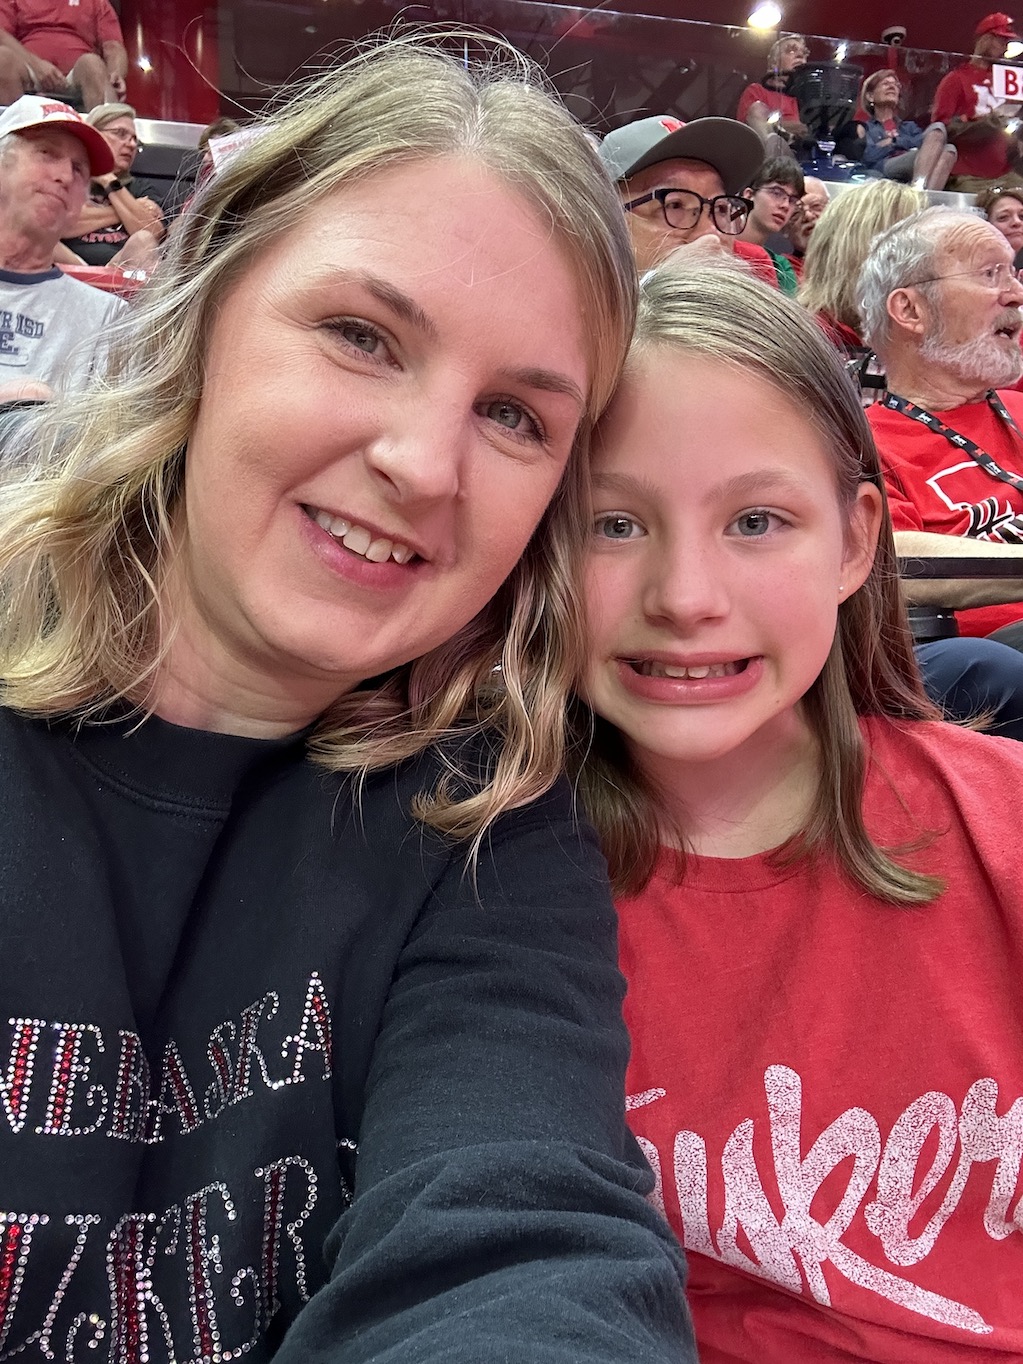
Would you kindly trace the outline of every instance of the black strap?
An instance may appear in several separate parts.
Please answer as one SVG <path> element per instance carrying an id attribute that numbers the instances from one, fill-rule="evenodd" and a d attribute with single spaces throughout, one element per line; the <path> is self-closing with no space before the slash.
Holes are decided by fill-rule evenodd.
<path id="1" fill-rule="evenodd" d="M 1013 487 L 1017 491 L 1023 494 L 1023 477 L 1002 468 L 991 455 L 968 437 L 950 427 L 928 411 L 890 391 L 878 400 L 884 407 L 901 413 L 912 420 L 920 423 L 936 434 L 944 437 L 948 442 L 968 455 L 989 475 Z M 985 396 L 988 404 L 998 417 L 1021 442 L 1021 454 L 1023 454 L 1023 433 L 995 390 L 989 390 Z"/>

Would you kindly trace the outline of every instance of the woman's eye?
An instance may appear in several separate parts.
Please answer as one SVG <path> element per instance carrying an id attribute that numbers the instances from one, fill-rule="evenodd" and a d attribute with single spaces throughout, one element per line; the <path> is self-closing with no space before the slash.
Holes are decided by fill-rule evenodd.
<path id="1" fill-rule="evenodd" d="M 775 514 L 765 509 L 755 508 L 744 512 L 733 522 L 731 528 L 740 536 L 746 538 L 758 538 L 764 536 L 781 524 L 780 518 Z"/>
<path id="2" fill-rule="evenodd" d="M 352 348 L 368 356 L 377 357 L 384 353 L 386 346 L 384 338 L 376 329 L 365 323 L 352 319 L 343 319 L 331 324 L 333 330 Z"/>
<path id="3" fill-rule="evenodd" d="M 628 540 L 633 538 L 641 532 L 637 522 L 630 517 L 622 514 L 609 514 L 597 518 L 594 527 L 596 534 L 601 538 L 608 540 Z"/>
<path id="4" fill-rule="evenodd" d="M 495 399 L 484 404 L 481 410 L 486 418 L 515 435 L 529 440 L 543 440 L 544 434 L 539 423 L 523 406 L 508 399 Z"/>

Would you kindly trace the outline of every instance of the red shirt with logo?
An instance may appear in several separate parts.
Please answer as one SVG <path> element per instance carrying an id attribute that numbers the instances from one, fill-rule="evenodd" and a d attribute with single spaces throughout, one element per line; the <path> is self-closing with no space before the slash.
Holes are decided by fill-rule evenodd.
<path id="1" fill-rule="evenodd" d="M 102 55 L 102 44 L 109 41 L 123 42 L 119 20 L 108 0 L 0 0 L 0 28 L 15 37 L 28 51 L 53 63 L 66 75 L 81 55 L 92 52 Z"/>
<path id="2" fill-rule="evenodd" d="M 965 451 L 956 448 L 944 437 L 899 412 L 874 404 L 867 411 L 884 470 L 886 491 L 895 531 L 921 531 L 1023 545 L 1023 493 L 986 473 Z M 1023 443 L 987 404 L 983 400 L 932 414 L 988 452 L 1000 467 L 1023 478 Z M 981 636 L 1023 618 L 1023 582 L 1021 578 L 1021 603 L 977 608 L 956 612 L 961 634 Z M 1004 389 L 998 396 L 1023 430 L 1023 394 Z"/>
<path id="3" fill-rule="evenodd" d="M 622 966 L 628 981 L 626 1016 L 634 1044 L 629 1073 L 629 1119 L 657 1175 L 657 1197 L 689 1254 L 689 1292 L 702 1364 L 853 1364 L 1006 1364 L 1023 1359 L 1023 897 L 1017 842 L 1023 799 L 1023 746 L 940 723 L 861 722 L 871 754 L 863 803 L 867 828 L 883 846 L 916 844 L 900 860 L 945 878 L 947 889 L 928 907 L 898 909 L 867 896 L 831 865 L 774 867 L 769 855 L 738 859 L 692 858 L 680 887 L 667 860 L 644 893 L 619 904 Z"/>
<path id="4" fill-rule="evenodd" d="M 938 85 L 931 115 L 932 121 L 948 123 L 954 119 L 972 120 L 990 115 L 1002 103 L 994 95 L 992 89 L 992 70 L 990 66 L 978 66 L 969 62 L 948 73 Z M 1008 155 L 1010 139 L 1005 132 L 992 128 L 990 136 L 976 141 L 968 139 L 957 145 L 957 158 L 952 174 L 973 176 L 995 180 L 1010 171 Z"/>

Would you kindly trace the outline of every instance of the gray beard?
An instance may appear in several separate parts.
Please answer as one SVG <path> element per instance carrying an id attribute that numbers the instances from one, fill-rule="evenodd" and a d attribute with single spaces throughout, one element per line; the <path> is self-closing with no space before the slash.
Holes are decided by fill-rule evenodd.
<path id="1" fill-rule="evenodd" d="M 1023 351 L 1015 341 L 1009 350 L 992 335 L 955 346 L 945 345 L 941 333 L 926 338 L 921 347 L 920 355 L 925 362 L 939 366 L 951 372 L 960 380 L 977 383 L 978 387 L 997 388 L 1012 387 L 1023 375 Z"/>

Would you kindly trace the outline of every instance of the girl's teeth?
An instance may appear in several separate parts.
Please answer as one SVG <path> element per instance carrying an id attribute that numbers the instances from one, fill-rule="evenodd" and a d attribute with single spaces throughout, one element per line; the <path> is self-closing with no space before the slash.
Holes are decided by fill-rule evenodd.
<path id="1" fill-rule="evenodd" d="M 640 671 L 646 675 L 664 677 L 675 679 L 700 680 L 710 677 L 723 677 L 732 675 L 739 671 L 738 663 L 726 663 L 710 665 L 695 665 L 687 667 L 675 666 L 649 661 L 640 665 Z"/>
<path id="2" fill-rule="evenodd" d="M 342 518 L 329 518 L 329 524 L 328 528 L 331 534 L 340 539 L 348 533 L 351 528 L 351 524 Z"/>

